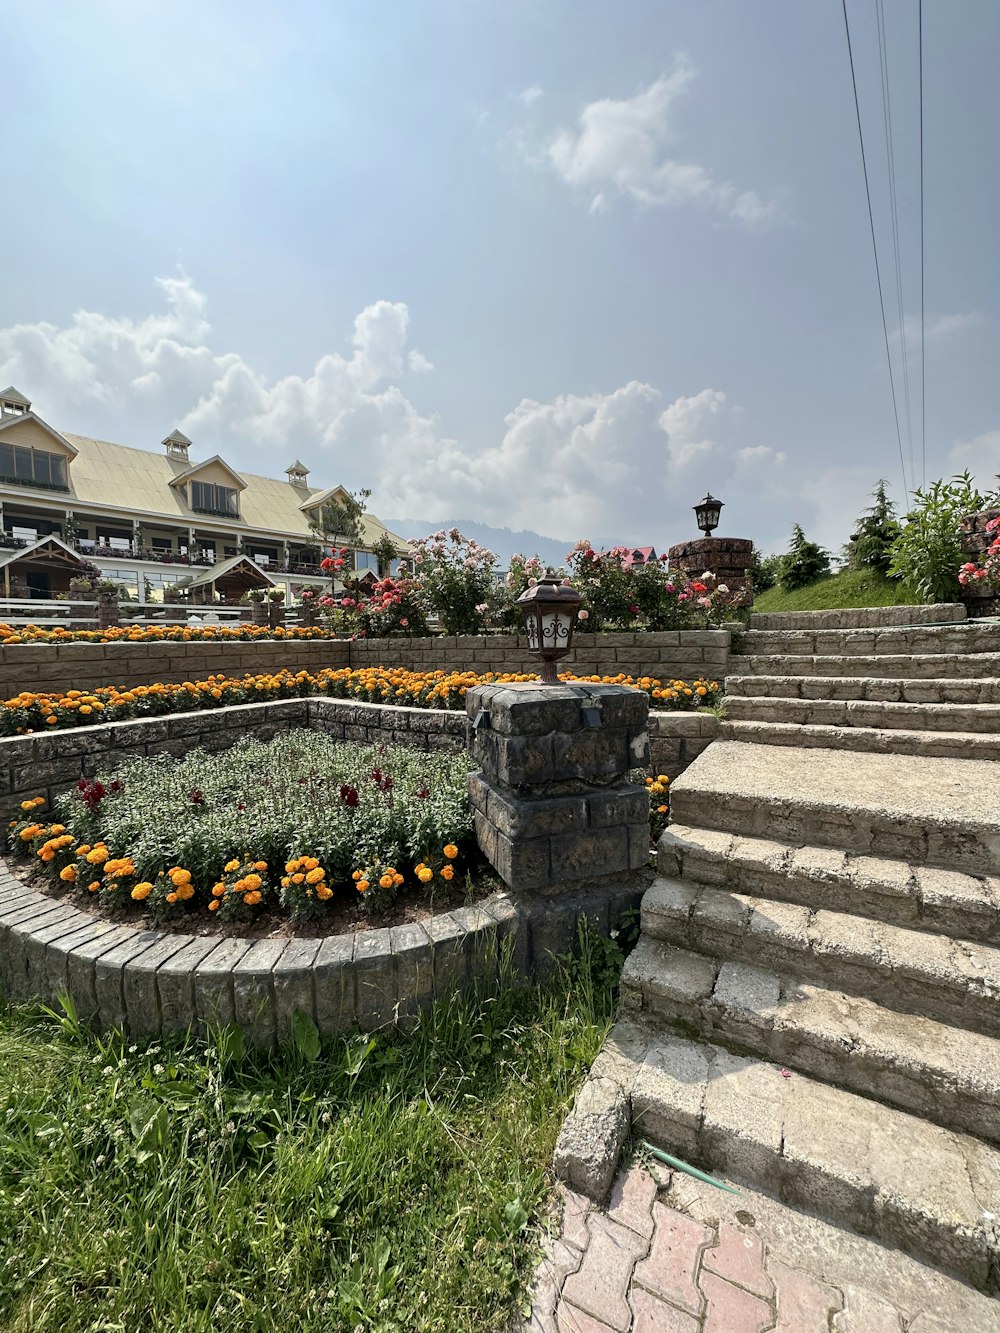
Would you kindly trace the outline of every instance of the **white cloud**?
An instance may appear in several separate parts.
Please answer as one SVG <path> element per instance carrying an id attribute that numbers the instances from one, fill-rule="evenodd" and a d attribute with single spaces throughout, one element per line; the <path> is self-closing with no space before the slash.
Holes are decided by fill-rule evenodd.
<path id="1" fill-rule="evenodd" d="M 530 107 L 543 97 L 543 90 L 540 85 L 535 84 L 521 90 L 517 95 L 518 100 L 526 107 Z"/>
<path id="2" fill-rule="evenodd" d="M 587 104 L 580 114 L 577 129 L 559 131 L 546 146 L 549 163 L 564 181 L 591 196 L 591 212 L 606 206 L 609 188 L 646 205 L 672 207 L 691 203 L 715 210 L 728 217 L 754 226 L 777 220 L 780 209 L 775 201 L 766 200 L 752 190 L 741 190 L 731 184 L 716 180 L 708 169 L 696 163 L 682 161 L 665 151 L 675 137 L 670 119 L 671 106 L 697 75 L 687 58 L 679 56 L 672 71 L 629 99 L 617 100 L 606 98 Z"/>
<path id="3" fill-rule="evenodd" d="M 925 344 L 942 343 L 964 333 L 980 330 L 990 324 L 990 318 L 983 312 L 974 310 L 966 312 L 946 313 L 925 319 L 924 334 Z M 911 315 L 904 319 L 903 326 L 907 347 L 912 349 L 920 347 L 920 321 L 918 316 Z"/>
<path id="4" fill-rule="evenodd" d="M 957 444 L 950 449 L 948 457 L 952 471 L 959 472 L 966 470 L 970 471 L 976 479 L 981 490 L 995 489 L 995 480 L 1000 470 L 1000 430 L 994 430 L 982 434 L 968 441 Z"/>
<path id="5" fill-rule="evenodd" d="M 376 300 L 357 315 L 347 349 L 325 353 L 306 371 L 273 380 L 239 354 L 213 347 L 205 295 L 184 275 L 159 282 L 164 309 L 136 321 L 80 311 L 62 328 L 46 322 L 0 329 L 0 383 L 13 382 L 32 398 L 40 414 L 58 428 L 152 448 L 177 424 L 195 440 L 195 458 L 221 452 L 235 467 L 275 475 L 297 455 L 312 469 L 314 483 L 372 487 L 374 511 L 432 521 L 463 519 L 589 538 L 596 543 L 646 541 L 662 547 L 694 533 L 691 507 L 708 486 L 728 503 L 726 531 L 755 537 L 769 550 L 796 518 L 810 530 L 819 511 L 830 519 L 831 531 L 817 531 L 820 540 L 834 540 L 832 527 L 842 525 L 844 512 L 821 477 L 806 496 L 782 452 L 763 444 L 746 445 L 739 408 L 711 386 L 666 402 L 657 386 L 633 379 L 607 391 L 560 394 L 547 403 L 525 398 L 504 418 L 490 447 L 475 450 L 446 435 L 437 419 L 418 408 L 401 386 L 413 371 L 431 366 L 409 343 L 409 311 L 404 304 Z M 860 468 L 852 493 L 863 500 L 874 480 Z M 849 512 L 860 511 L 852 496 Z"/>

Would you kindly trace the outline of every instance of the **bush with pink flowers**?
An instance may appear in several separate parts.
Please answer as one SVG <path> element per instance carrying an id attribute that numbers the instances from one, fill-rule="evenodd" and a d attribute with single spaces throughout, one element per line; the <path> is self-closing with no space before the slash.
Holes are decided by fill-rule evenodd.
<path id="1" fill-rule="evenodd" d="M 984 596 L 995 595 L 996 589 L 1000 587 L 1000 514 L 987 522 L 985 531 L 990 535 L 990 543 L 983 555 L 981 563 L 970 561 L 963 564 L 958 571 L 958 581 L 964 587 L 980 587 Z"/>

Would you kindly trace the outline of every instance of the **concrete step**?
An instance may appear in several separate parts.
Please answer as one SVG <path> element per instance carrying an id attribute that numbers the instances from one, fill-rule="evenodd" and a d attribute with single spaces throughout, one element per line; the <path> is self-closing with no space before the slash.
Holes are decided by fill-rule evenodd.
<path id="1" fill-rule="evenodd" d="M 625 1017 L 619 1020 L 594 1065 L 591 1078 L 613 1078 L 630 1098 L 634 1133 L 697 1166 L 765 1190 L 826 1219 L 879 1238 L 935 1266 L 958 1273 L 979 1290 L 1000 1293 L 1000 1153 L 985 1142 L 797 1073 L 785 1078 L 776 1066 Z"/>
<path id="2" fill-rule="evenodd" d="M 911 1014 L 902 1014 L 862 998 L 808 983 L 753 964 L 705 957 L 643 936 L 624 964 L 621 1001 L 628 1012 L 664 1022 L 699 1036 L 792 1068 L 929 1119 L 945 1127 L 971 1133 L 995 1143 L 1000 1139 L 1000 1041 Z"/>
<path id="3" fill-rule="evenodd" d="M 800 904 L 814 910 L 841 911 L 913 930 L 922 930 L 984 944 L 1000 945 L 1000 878 L 976 876 L 949 869 L 851 853 L 838 849 L 785 843 L 684 826 L 672 821 L 659 840 L 657 851 L 658 874 L 750 896 Z"/>
<path id="4" fill-rule="evenodd" d="M 1000 760 L 1000 735 L 976 732 L 913 731 L 889 728 L 841 727 L 765 721 L 725 721 L 720 726 L 719 737 L 734 741 L 768 745 L 810 747 L 872 753 L 910 755 L 991 761 Z"/>
<path id="5" fill-rule="evenodd" d="M 1000 873 L 1000 792 L 993 763 L 984 760 L 860 753 L 803 746 L 772 746 L 720 740 L 708 747 L 671 786 L 671 815 L 679 824 L 800 844 L 809 844 L 945 867 L 980 875 Z"/>
<path id="6" fill-rule="evenodd" d="M 642 932 L 649 937 L 712 957 L 744 961 L 819 983 L 904 1013 L 915 1015 L 1000 1038 L 1000 948 L 890 925 L 866 917 L 743 895 L 677 879 L 658 878 L 644 896 L 641 911 Z"/>
<path id="7" fill-rule="evenodd" d="M 779 675 L 877 677 L 894 680 L 919 679 L 1000 677 L 1000 652 L 980 652 L 944 655 L 932 654 L 874 654 L 870 655 L 824 654 L 798 654 L 780 652 L 767 654 L 737 654 L 730 658 L 730 669 L 733 675 Z"/>
<path id="8" fill-rule="evenodd" d="M 817 611 L 766 613 L 752 613 L 750 619 L 750 630 L 803 630 L 885 628 L 892 626 L 910 626 L 961 622 L 966 619 L 966 606 L 962 603 L 937 603 L 917 606 L 906 605 L 866 608 L 848 608 Z"/>
<path id="9" fill-rule="evenodd" d="M 726 676 L 726 707 L 735 698 L 770 698 L 841 701 L 866 701 L 890 703 L 985 705 L 1000 705 L 1000 679 L 988 677 L 976 678 L 896 679 L 863 676 L 755 675 L 731 675 Z"/>
<path id="10" fill-rule="evenodd" d="M 734 650 L 743 655 L 781 654 L 838 656 L 907 655 L 938 655 L 992 653 L 1000 652 L 1000 626 L 984 622 L 968 622 L 935 627 L 848 629 L 812 629 L 750 630 L 735 637 Z"/>
<path id="11" fill-rule="evenodd" d="M 726 720 L 826 726 L 845 728 L 851 727 L 918 731 L 1000 733 L 1000 704 L 900 702 L 864 700 L 789 698 L 778 696 L 732 696 L 726 695 Z"/>

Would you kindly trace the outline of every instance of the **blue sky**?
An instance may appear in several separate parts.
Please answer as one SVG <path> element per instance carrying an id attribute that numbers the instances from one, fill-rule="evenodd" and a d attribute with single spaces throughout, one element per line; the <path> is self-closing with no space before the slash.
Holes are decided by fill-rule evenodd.
<path id="1" fill-rule="evenodd" d="M 5 76 L 0 112 L 7 197 L 0 219 L 0 381 L 16 383 L 55 426 L 151 448 L 180 424 L 203 456 L 220 451 L 238 467 L 274 473 L 298 455 L 318 482 L 371 487 L 377 513 L 433 520 L 471 519 L 569 538 L 666 544 L 693 534 L 690 507 L 709 487 L 726 501 L 723 530 L 781 548 L 793 521 L 837 547 L 880 474 L 902 491 L 840 5 L 836 0 L 722 0 L 598 3 L 546 0 L 308 3 L 0 0 Z M 924 6 L 927 479 L 967 466 L 987 482 L 1000 467 L 1000 285 L 995 220 L 1000 213 L 1000 7 L 992 0 Z M 887 0 L 885 10 L 914 438 L 913 476 L 920 482 L 917 203 L 916 0 Z M 874 3 L 849 4 L 898 387 L 902 391 Z M 911 471 L 901 392 L 904 458 Z"/>

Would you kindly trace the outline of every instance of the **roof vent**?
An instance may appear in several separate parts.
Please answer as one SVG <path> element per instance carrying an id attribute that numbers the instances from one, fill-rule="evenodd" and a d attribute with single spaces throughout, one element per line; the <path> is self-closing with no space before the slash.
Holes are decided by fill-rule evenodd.
<path id="1" fill-rule="evenodd" d="M 13 415 L 24 415 L 31 410 L 31 402 L 12 385 L 0 392 L 0 414 Z"/>
<path id="2" fill-rule="evenodd" d="M 307 478 L 309 474 L 309 469 L 303 464 L 297 460 L 286 469 L 286 474 L 291 485 L 303 486 L 307 484 Z"/>
<path id="3" fill-rule="evenodd" d="M 192 441 L 179 430 L 176 429 L 162 441 L 168 457 L 178 459 L 185 462 L 189 462 L 188 453 Z"/>

